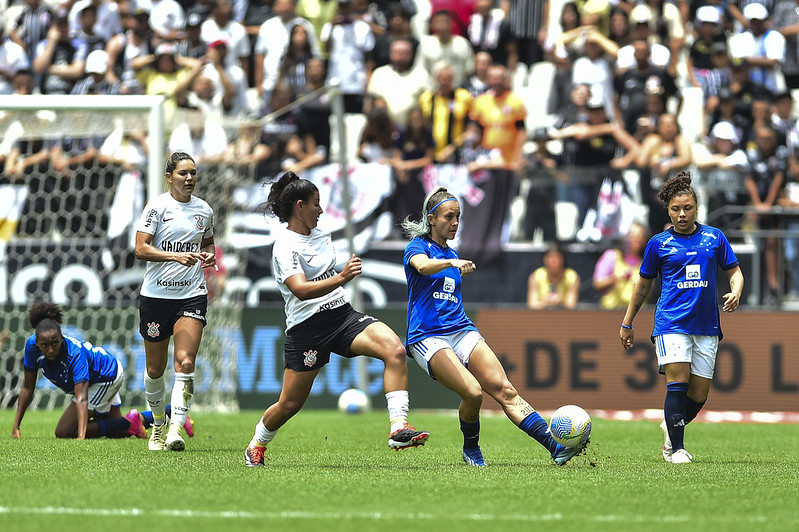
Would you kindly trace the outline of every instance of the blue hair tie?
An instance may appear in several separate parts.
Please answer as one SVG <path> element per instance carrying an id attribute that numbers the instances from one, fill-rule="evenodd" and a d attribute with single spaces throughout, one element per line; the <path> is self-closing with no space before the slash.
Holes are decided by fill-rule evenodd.
<path id="1" fill-rule="evenodd" d="M 456 201 L 456 198 L 452 197 L 443 200 L 438 203 L 429 210 L 428 215 L 432 214 L 438 206 L 448 201 Z"/>

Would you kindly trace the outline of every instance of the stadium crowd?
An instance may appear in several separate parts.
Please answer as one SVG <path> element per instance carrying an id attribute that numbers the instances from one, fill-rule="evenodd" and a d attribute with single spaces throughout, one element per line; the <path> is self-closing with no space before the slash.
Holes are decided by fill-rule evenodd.
<path id="1" fill-rule="evenodd" d="M 656 233 L 669 222 L 656 193 L 663 181 L 679 170 L 692 169 L 700 191 L 703 222 L 722 228 L 732 240 L 758 245 L 764 260 L 763 304 L 799 298 L 799 132 L 792 91 L 799 88 L 799 0 L 787 0 L 337 0 L 0 0 L 0 94 L 163 94 L 167 116 L 188 108 L 188 118 L 170 132 L 168 151 L 188 151 L 201 164 L 250 165 L 260 179 L 287 170 L 300 172 L 329 161 L 331 144 L 331 101 L 321 87 L 337 78 L 351 124 L 362 124 L 357 153 L 360 160 L 393 166 L 396 188 L 393 209 L 398 222 L 425 198 L 422 175 L 429 164 L 464 164 L 472 173 L 510 181 L 508 237 L 517 241 L 586 242 L 616 246 L 635 220 Z M 61 171 L 108 154 L 101 138 L 53 143 L 27 142 L 0 151 L 3 180 L 45 166 Z M 145 138 L 131 134 L 139 159 L 146 158 Z M 300 97 L 301 109 L 285 110 Z"/>

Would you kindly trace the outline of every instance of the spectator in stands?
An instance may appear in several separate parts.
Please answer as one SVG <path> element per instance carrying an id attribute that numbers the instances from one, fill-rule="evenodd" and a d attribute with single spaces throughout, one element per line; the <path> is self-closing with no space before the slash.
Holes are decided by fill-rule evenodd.
<path id="1" fill-rule="evenodd" d="M 648 7 L 650 14 L 649 24 L 653 33 L 660 43 L 669 48 L 671 59 L 668 69 L 671 74 L 676 76 L 676 66 L 682 50 L 686 43 L 685 22 L 676 5 L 666 0 L 646 0 L 642 6 Z"/>
<path id="2" fill-rule="evenodd" d="M 227 52 L 225 60 L 226 67 L 239 66 L 245 74 L 245 79 L 249 78 L 249 70 L 250 66 L 249 59 L 251 52 L 250 42 L 246 30 L 243 25 L 231 18 L 232 9 L 230 0 L 214 0 L 210 18 L 203 22 L 201 28 L 201 39 L 207 43 L 222 41 L 227 42 Z"/>
<path id="3" fill-rule="evenodd" d="M 787 88 L 792 90 L 799 88 L 799 13 L 797 1 L 786 0 L 786 1 L 777 2 L 772 13 L 771 22 L 772 29 L 780 32 L 785 38 L 786 45 L 785 52 L 785 60 L 781 63 L 781 68 Z"/>
<path id="4" fill-rule="evenodd" d="M 474 71 L 462 88 L 467 90 L 473 98 L 480 96 L 489 90 L 487 75 L 488 68 L 491 64 L 491 60 L 490 55 L 486 52 L 477 52 L 475 55 L 475 60 Z"/>
<path id="5" fill-rule="evenodd" d="M 306 69 L 308 61 L 314 57 L 309 38 L 308 29 L 303 25 L 298 24 L 293 27 L 290 32 L 289 43 L 280 62 L 278 78 L 278 83 L 282 83 L 287 85 L 295 92 L 301 90 L 304 86 L 306 82 Z"/>
<path id="6" fill-rule="evenodd" d="M 569 105 L 572 83 L 572 66 L 574 62 L 581 54 L 581 48 L 578 44 L 579 39 L 568 37 L 563 37 L 564 34 L 570 35 L 578 31 L 581 26 L 581 22 L 578 8 L 574 2 L 567 2 L 563 4 L 560 20 L 560 24 L 556 31 L 550 31 L 547 43 L 545 45 L 545 58 L 555 65 L 556 70 L 551 91 L 549 113 L 559 115 Z M 566 45 L 567 40 L 571 45 Z"/>
<path id="7" fill-rule="evenodd" d="M 792 235 L 785 238 L 785 260 L 788 266 L 790 286 L 786 301 L 793 303 L 799 302 L 799 237 L 795 236 L 799 233 L 799 215 L 785 216 L 783 228 Z M 782 207 L 792 209 L 799 209 L 799 151 L 794 150 L 790 156 L 786 181 L 777 203 Z"/>
<path id="8" fill-rule="evenodd" d="M 606 250 L 600 257 L 595 266 L 593 274 L 593 287 L 600 295 L 600 306 L 607 310 L 626 308 L 632 296 L 638 277 L 640 267 L 649 237 L 648 229 L 642 223 L 634 222 L 630 227 L 624 237 L 623 245 Z"/>
<path id="9" fill-rule="evenodd" d="M 366 113 L 366 121 L 359 144 L 358 156 L 363 162 L 372 163 L 390 164 L 399 134 L 396 125 L 391 119 L 386 108 L 379 106 Z"/>
<path id="10" fill-rule="evenodd" d="M 755 99 L 760 97 L 771 100 L 771 92 L 764 86 L 760 83 L 754 82 L 749 75 L 749 65 L 746 59 L 733 57 L 731 61 L 731 82 L 729 87 L 732 97 L 736 102 L 736 112 L 751 122 L 752 120 L 752 103 Z"/>
<path id="11" fill-rule="evenodd" d="M 81 41 L 70 37 L 67 14 L 66 10 L 59 10 L 55 16 L 54 21 L 47 34 L 47 38 L 39 44 L 32 64 L 35 72 L 41 76 L 41 82 L 40 89 L 43 94 L 69 94 L 76 81 L 83 77 L 87 52 L 86 44 Z"/>
<path id="12" fill-rule="evenodd" d="M 434 162 L 435 144 L 429 127 L 420 108 L 416 107 L 410 110 L 407 126 L 400 129 L 395 145 L 391 163 L 395 180 L 395 188 L 391 200 L 391 210 L 394 217 L 394 226 L 398 230 L 403 220 L 416 212 L 419 204 L 423 204 L 426 194 L 422 180 L 422 173 L 425 167 Z"/>
<path id="13" fill-rule="evenodd" d="M 267 175 L 274 176 L 278 173 L 293 168 L 304 168 L 316 163 L 318 159 L 315 141 L 311 132 L 303 130 L 303 123 L 300 110 L 292 110 L 263 123 L 261 143 L 268 147 L 270 151 L 267 159 L 264 164 L 268 171 Z M 294 94 L 291 88 L 284 84 L 280 83 L 274 87 L 271 96 L 270 108 L 273 112 L 285 109 L 294 99 Z"/>
<path id="14" fill-rule="evenodd" d="M 628 10 L 618 5 L 612 8 L 610 18 L 609 38 L 620 48 L 631 43 L 631 29 Z"/>
<path id="15" fill-rule="evenodd" d="M 439 11 L 446 10 L 451 14 L 453 30 L 453 34 L 464 37 L 468 35 L 468 26 L 471 16 L 476 12 L 476 0 L 430 0 L 430 13 L 434 14 Z M 430 24 L 430 34 L 435 33 L 432 27 L 433 22 L 431 17 Z"/>
<path id="16" fill-rule="evenodd" d="M 667 112 L 667 101 L 665 91 L 658 87 L 653 87 L 650 89 L 644 88 L 645 94 L 645 109 L 643 113 L 636 118 L 634 128 L 632 133 L 633 137 L 640 143 L 649 135 L 656 132 L 658 123 L 661 116 Z"/>
<path id="17" fill-rule="evenodd" d="M 149 0 L 149 25 L 155 36 L 155 43 L 179 41 L 183 36 L 183 30 L 185 26 L 185 12 L 179 3 L 174 0 Z M 138 4 L 147 9 L 146 4 L 148 0 L 137 0 Z"/>
<path id="18" fill-rule="evenodd" d="M 30 63 L 23 47 L 10 39 L 6 38 L 4 28 L 0 27 L 0 95 L 5 94 L 12 94 L 14 91 L 14 78 L 19 71 L 30 68 Z"/>
<path id="19" fill-rule="evenodd" d="M 441 163 L 456 161 L 456 150 L 463 144 L 463 138 L 473 98 L 467 90 L 462 88 L 455 88 L 454 81 L 454 73 L 449 65 L 444 64 L 438 67 L 435 73 L 436 87 L 433 91 L 425 91 L 420 97 L 420 107 L 424 118 L 431 126 L 433 138 L 435 142 L 435 161 Z M 410 205 L 414 209 L 418 202 Z"/>
<path id="20" fill-rule="evenodd" d="M 691 45 L 686 61 L 688 80 L 692 86 L 701 87 L 706 101 L 709 95 L 716 93 L 720 83 L 714 79 L 714 64 L 712 58 L 714 54 L 722 51 L 726 56 L 726 38 L 721 25 L 721 14 L 714 6 L 706 5 L 699 8 L 696 13 L 695 24 L 698 24 L 697 37 Z M 728 85 L 730 80 L 723 84 Z M 722 44 L 723 48 L 717 46 Z"/>
<path id="21" fill-rule="evenodd" d="M 424 69 L 428 74 L 433 72 L 436 65 L 440 63 L 449 64 L 453 70 L 455 87 L 462 85 L 465 81 L 474 64 L 474 56 L 471 45 L 467 39 L 453 33 L 453 26 L 452 13 L 447 10 L 440 10 L 431 16 L 431 28 L 432 34 L 421 38 L 415 61 L 416 67 Z"/>
<path id="22" fill-rule="evenodd" d="M 204 116 L 201 111 L 188 111 L 185 120 L 174 129 L 170 136 L 167 153 L 181 152 L 190 153 L 198 166 L 206 168 L 210 165 L 217 165 L 225 161 L 228 154 L 228 144 L 225 132 L 218 120 L 213 117 Z"/>
<path id="23" fill-rule="evenodd" d="M 101 94 L 112 95 L 119 94 L 119 85 L 115 82 L 110 82 L 105 78 L 108 70 L 108 54 L 103 50 L 94 50 L 87 56 L 86 63 L 85 72 L 87 76 L 76 83 L 71 92 L 72 95 L 93 94 Z"/>
<path id="24" fill-rule="evenodd" d="M 87 33 L 98 36 L 106 43 L 115 35 L 121 33 L 123 29 L 119 12 L 119 5 L 116 1 L 110 0 L 79 0 L 71 4 L 69 14 L 70 30 L 76 35 L 81 29 L 80 17 L 84 10 L 87 6 L 91 6 L 95 9 L 95 14 L 92 31 Z"/>
<path id="25" fill-rule="evenodd" d="M 97 17 L 97 7 L 90 3 L 84 6 L 78 14 L 78 27 L 76 31 L 72 32 L 72 35 L 85 43 L 87 55 L 95 50 L 104 50 L 107 42 L 105 38 L 95 32 Z"/>
<path id="26" fill-rule="evenodd" d="M 681 134 L 676 118 L 670 114 L 666 113 L 659 118 L 657 132 L 651 134 L 645 138 L 637 157 L 637 165 L 641 171 L 641 190 L 644 203 L 649 207 L 648 225 L 656 232 L 660 232 L 669 223 L 668 216 L 660 200 L 657 196 L 657 192 L 665 181 L 673 174 L 688 167 L 692 161 L 691 145 L 689 140 Z"/>
<path id="27" fill-rule="evenodd" d="M 735 128 L 739 144 L 745 146 L 747 137 L 751 128 L 751 119 L 739 110 L 736 100 L 732 92 L 729 88 L 725 87 L 720 89 L 716 97 L 716 105 L 714 110 L 709 114 L 707 132 L 711 131 L 716 124 L 720 122 L 730 122 Z"/>
<path id="28" fill-rule="evenodd" d="M 428 87 L 429 73 L 421 68 L 414 68 L 412 42 L 398 38 L 391 43 L 390 54 L 390 64 L 376 69 L 373 73 L 367 87 L 367 92 L 373 101 L 379 99 L 385 102 L 389 115 L 396 124 L 407 124 L 407 115 L 410 109 L 418 104 L 418 98 Z M 377 104 L 372 101 L 367 101 L 365 107 L 366 112 Z"/>
<path id="29" fill-rule="evenodd" d="M 135 0 L 120 0 L 119 5 L 119 11 L 121 20 L 126 32 L 113 36 L 106 48 L 109 55 L 109 71 L 107 75 L 110 82 L 120 82 L 120 93 L 125 94 L 140 94 L 144 93 L 144 88 L 136 77 L 132 62 L 134 58 L 152 55 L 155 49 L 152 32 L 149 26 L 149 15 L 145 10 L 135 7 Z"/>
<path id="30" fill-rule="evenodd" d="M 326 24 L 331 23 L 334 18 L 340 11 L 338 0 L 298 0 L 296 7 L 296 14 L 301 17 L 309 21 L 312 25 L 314 31 L 315 37 L 318 42 L 323 43 L 325 39 L 322 39 L 323 29 Z"/>
<path id="31" fill-rule="evenodd" d="M 577 307 L 580 284 L 580 277 L 574 269 L 567 267 L 566 256 L 564 251 L 556 245 L 551 245 L 543 256 L 543 265 L 535 270 L 528 278 L 527 307 L 533 309 L 547 309 L 560 308 L 573 309 Z"/>
<path id="32" fill-rule="evenodd" d="M 778 216 L 769 213 L 770 209 L 776 205 L 784 184 L 788 158 L 787 149 L 779 145 L 777 132 L 769 125 L 759 125 L 755 131 L 755 145 L 747 151 L 749 166 L 745 181 L 751 204 L 756 211 L 749 216 L 757 222 L 760 230 L 778 229 L 779 224 Z M 778 271 L 778 239 L 772 235 L 762 239 L 767 286 L 763 303 L 769 305 L 777 305 L 781 294 Z"/>
<path id="33" fill-rule="evenodd" d="M 389 9 L 378 7 L 379 2 L 371 2 L 368 0 L 352 0 L 352 9 L 355 16 L 359 19 L 369 24 L 371 30 L 375 36 L 382 35 L 386 33 L 388 25 L 386 15 Z M 400 7 L 406 12 L 408 17 L 415 15 L 417 11 L 415 0 L 399 0 Z M 392 2 L 389 6 L 396 5 Z"/>
<path id="34" fill-rule="evenodd" d="M 510 24 L 511 34 L 517 43 L 519 57 L 519 61 L 528 67 L 544 59 L 543 46 L 547 39 L 547 28 L 549 21 L 550 0 L 507 0 L 502 3 Z"/>
<path id="35" fill-rule="evenodd" d="M 371 73 L 377 68 L 390 64 L 390 46 L 395 40 L 402 39 L 410 42 L 412 49 L 412 62 L 414 62 L 419 44 L 419 40 L 411 33 L 410 16 L 406 10 L 401 6 L 395 4 L 390 7 L 387 13 L 388 29 L 383 35 L 376 35 L 375 44 L 368 61 L 368 71 Z"/>
<path id="36" fill-rule="evenodd" d="M 794 102 L 790 91 L 785 90 L 775 94 L 772 105 L 772 113 L 770 118 L 771 126 L 778 132 L 780 144 L 788 147 L 788 153 L 792 153 L 797 144 L 797 119 L 793 112 Z"/>
<path id="37" fill-rule="evenodd" d="M 730 53 L 733 58 L 745 58 L 749 66 L 749 73 L 752 80 L 763 85 L 771 91 L 777 91 L 777 74 L 781 64 L 785 59 L 785 39 L 779 31 L 768 29 L 768 11 L 761 3 L 748 3 L 743 10 L 744 17 L 749 21 L 748 29 L 731 37 L 729 41 Z"/>
<path id="38" fill-rule="evenodd" d="M 185 0 L 180 0 L 181 6 L 183 4 L 188 23 L 188 17 L 194 14 L 198 15 L 201 24 L 206 20 L 211 17 L 211 13 L 214 7 L 214 0 L 195 0 L 192 2 Z M 234 6 L 241 3 L 238 0 L 234 0 Z M 247 1 L 248 5 L 254 3 Z M 271 5 L 270 7 L 270 13 L 271 11 Z"/>
<path id="39" fill-rule="evenodd" d="M 555 203 L 557 198 L 555 184 L 566 179 L 557 168 L 556 156 L 548 150 L 549 134 L 547 128 L 538 128 L 533 132 L 532 139 L 537 149 L 528 157 L 526 179 L 521 182 L 519 195 L 525 199 L 525 209 L 524 220 L 522 224 L 523 238 L 528 242 L 533 240 L 537 229 L 541 229 L 543 240 L 549 242 L 556 241 L 556 222 Z"/>
<path id="40" fill-rule="evenodd" d="M 317 161 L 306 160 L 307 167 L 326 163 L 328 160 L 331 141 L 331 129 L 330 125 L 331 109 L 330 97 L 326 92 L 322 92 L 312 99 L 306 101 L 302 109 L 302 130 L 312 133 L 315 142 L 317 157 Z M 322 88 L 325 84 L 326 76 L 325 64 L 322 59 L 312 58 L 308 63 L 306 70 L 306 83 L 297 96 L 310 93 Z"/>
<path id="41" fill-rule="evenodd" d="M 339 89 L 343 95 L 344 101 L 344 109 L 346 113 L 362 113 L 364 106 L 364 94 L 366 89 L 367 79 L 366 61 L 368 53 L 373 49 L 375 41 L 373 33 L 367 23 L 353 16 L 350 0 L 338 0 L 338 14 L 322 29 L 322 41 L 329 56 L 328 67 L 328 80 L 339 79 Z"/>
<path id="42" fill-rule="evenodd" d="M 313 58 L 322 56 L 316 38 L 312 24 L 305 19 L 295 15 L 295 0 L 275 0 L 273 7 L 275 16 L 265 21 L 260 27 L 255 47 L 254 82 L 259 94 L 268 102 L 270 98 L 269 94 L 277 81 L 280 70 L 281 60 L 289 44 L 291 31 L 296 25 L 302 25 L 305 29 Z"/>
<path id="43" fill-rule="evenodd" d="M 526 137 L 525 119 L 527 114 L 526 108 L 523 101 L 509 89 L 509 79 L 507 69 L 501 65 L 491 65 L 487 74 L 490 91 L 475 99 L 471 111 L 470 117 L 473 122 L 471 128 L 477 128 L 482 130 L 480 137 L 482 147 L 489 150 L 498 150 L 501 161 L 500 165 L 507 169 L 515 169 L 520 167 L 522 163 L 522 147 Z"/>
<path id="44" fill-rule="evenodd" d="M 45 39 L 53 22 L 53 14 L 48 7 L 45 6 L 41 0 L 25 0 L 26 6 L 17 18 L 15 26 L 10 35 L 11 40 L 24 48 L 27 56 L 31 61 L 36 56 L 39 43 Z"/>
<path id="45" fill-rule="evenodd" d="M 579 84 L 583 83 L 589 85 L 592 89 L 597 88 L 602 91 L 608 116 L 614 117 L 615 112 L 613 98 L 613 71 L 612 66 L 616 60 L 618 49 L 615 44 L 593 27 L 588 27 L 583 34 L 585 40 L 584 47 L 584 55 L 576 59 L 572 68 L 572 84 Z"/>
<path id="46" fill-rule="evenodd" d="M 206 55 L 208 42 L 204 41 L 201 37 L 201 26 L 203 22 L 202 16 L 197 13 L 190 13 L 187 17 L 183 38 L 176 43 L 176 47 L 177 55 L 199 59 Z"/>
<path id="47" fill-rule="evenodd" d="M 135 57 L 131 61 L 131 66 L 136 73 L 136 77 L 143 87 L 145 94 L 164 95 L 164 105 L 165 116 L 170 119 L 176 107 L 186 105 L 188 91 L 192 83 L 204 66 L 204 61 L 176 55 L 173 43 L 164 42 L 159 45 L 153 54 Z"/>
<path id="48" fill-rule="evenodd" d="M 773 94 L 771 92 L 754 94 L 751 103 L 751 122 L 748 130 L 744 132 L 744 149 L 748 152 L 749 150 L 757 148 L 756 135 L 757 129 L 762 126 L 772 127 L 771 123 Z M 781 144 L 778 132 L 778 144 Z"/>
<path id="49" fill-rule="evenodd" d="M 633 42 L 642 39 L 650 43 L 650 54 L 649 61 L 655 66 L 668 69 L 673 66 L 672 61 L 672 55 L 670 49 L 666 46 L 658 41 L 651 28 L 650 23 L 652 16 L 651 12 L 647 6 L 642 5 L 638 5 L 630 11 L 631 30 L 630 41 Z M 617 55 L 616 68 L 617 72 L 633 67 L 635 63 L 634 50 L 631 44 L 629 44 L 620 48 Z M 676 77 L 676 72 L 673 69 L 669 72 Z"/>
<path id="50" fill-rule="evenodd" d="M 504 12 L 500 9 L 492 9 L 493 5 L 492 0 L 476 0 L 476 13 L 470 16 L 467 34 L 475 54 L 481 51 L 488 52 L 491 56 L 492 62 L 505 65 L 511 73 L 515 71 L 518 60 L 518 49 L 517 44 L 511 33 L 509 21 L 505 17 Z"/>
<path id="51" fill-rule="evenodd" d="M 636 132 L 638 119 L 647 112 L 646 105 L 648 95 L 655 94 L 660 95 L 666 100 L 672 97 L 678 98 L 678 113 L 682 102 L 682 97 L 673 77 L 669 74 L 667 70 L 653 65 L 649 62 L 650 46 L 646 40 L 640 39 L 632 43 L 635 53 L 636 65 L 621 72 L 614 80 L 614 86 L 617 99 L 616 104 L 619 110 L 619 115 L 627 131 L 632 134 Z"/>
<path id="52" fill-rule="evenodd" d="M 222 104 L 221 108 L 217 108 L 215 112 L 230 116 L 242 116 L 248 112 L 247 93 L 248 88 L 246 75 L 241 67 L 237 64 L 230 65 L 225 60 L 228 50 L 227 41 L 219 40 L 208 44 L 206 57 L 207 61 L 198 79 L 204 79 L 211 82 L 216 99 Z M 208 113 L 210 109 L 204 111 Z"/>

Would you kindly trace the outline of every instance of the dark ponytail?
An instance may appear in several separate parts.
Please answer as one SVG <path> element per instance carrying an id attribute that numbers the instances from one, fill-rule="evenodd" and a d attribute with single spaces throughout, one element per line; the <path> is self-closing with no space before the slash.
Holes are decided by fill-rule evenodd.
<path id="1" fill-rule="evenodd" d="M 679 172 L 672 178 L 666 181 L 658 193 L 658 196 L 667 208 L 669 203 L 674 197 L 682 195 L 691 195 L 698 204 L 697 194 L 691 185 L 692 181 L 690 172 L 684 170 Z"/>
<path id="2" fill-rule="evenodd" d="M 63 315 L 62 311 L 59 305 L 53 303 L 41 302 L 32 305 L 27 313 L 28 320 L 32 328 L 38 333 L 55 329 L 60 332 L 60 324 L 62 323 Z"/>
<path id="3" fill-rule="evenodd" d="M 291 217 L 294 204 L 299 200 L 304 201 L 308 201 L 314 192 L 318 192 L 318 188 L 310 181 L 301 178 L 293 172 L 288 171 L 284 173 L 273 183 L 266 202 L 259 207 L 267 214 L 276 216 L 282 222 L 288 222 Z"/>

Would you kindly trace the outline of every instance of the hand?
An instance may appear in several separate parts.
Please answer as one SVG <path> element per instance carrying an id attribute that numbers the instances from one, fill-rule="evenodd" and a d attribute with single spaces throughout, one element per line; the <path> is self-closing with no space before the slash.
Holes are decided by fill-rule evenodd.
<path id="1" fill-rule="evenodd" d="M 184 253 L 177 253 L 173 260 L 187 267 L 192 266 L 198 261 L 202 261 L 202 257 L 201 253 L 186 252 Z"/>
<path id="2" fill-rule="evenodd" d="M 739 297 L 731 292 L 723 295 L 724 300 L 723 309 L 724 312 L 733 312 L 738 309 L 739 303 Z"/>
<path id="3" fill-rule="evenodd" d="M 213 267 L 218 272 L 218 267 L 216 261 L 215 254 L 208 252 L 200 252 L 201 259 L 203 268 Z"/>
<path id="4" fill-rule="evenodd" d="M 625 350 L 629 350 L 632 347 L 634 339 L 634 329 L 627 329 L 621 326 L 619 333 L 622 346 Z"/>
<path id="5" fill-rule="evenodd" d="M 13 427 L 12 429 L 11 438 L 14 439 L 20 439 L 21 437 L 21 432 L 19 427 Z"/>
<path id="6" fill-rule="evenodd" d="M 458 259 L 452 260 L 452 266 L 459 269 L 463 277 L 472 273 L 476 270 L 476 265 L 472 261 L 468 260 Z"/>
<path id="7" fill-rule="evenodd" d="M 362 273 L 362 263 L 360 258 L 353 254 L 346 264 L 341 274 L 344 278 L 346 283 Z"/>

